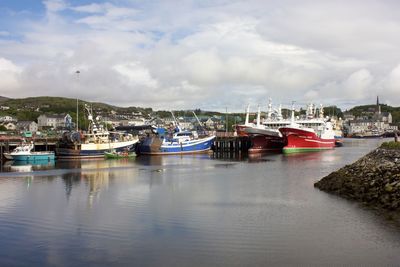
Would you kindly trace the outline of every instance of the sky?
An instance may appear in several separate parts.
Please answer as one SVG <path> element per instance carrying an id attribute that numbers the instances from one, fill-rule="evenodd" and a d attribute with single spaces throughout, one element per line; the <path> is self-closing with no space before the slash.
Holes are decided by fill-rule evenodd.
<path id="1" fill-rule="evenodd" d="M 249 103 L 254 111 L 259 104 L 265 111 L 270 97 L 274 105 L 282 104 L 288 108 L 293 101 L 299 107 L 311 103 L 336 106 L 346 109 L 356 105 L 373 104 L 379 94 L 380 102 L 394 106 L 400 105 L 400 1 L 392 0 L 322 0 L 318 1 L 298 0 L 197 0 L 159 0 L 111 0 L 107 1 L 89 0 L 0 0 L 0 96 L 19 98 L 34 96 L 61 96 L 124 106 L 151 107 L 155 109 L 196 109 L 223 111 L 243 111 Z"/>

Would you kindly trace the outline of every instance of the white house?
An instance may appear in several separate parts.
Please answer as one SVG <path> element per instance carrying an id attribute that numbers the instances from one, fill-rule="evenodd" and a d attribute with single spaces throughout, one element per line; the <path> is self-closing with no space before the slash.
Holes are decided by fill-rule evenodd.
<path id="1" fill-rule="evenodd" d="M 16 121 L 16 119 L 15 119 L 11 116 L 1 116 L 0 118 L 0 122 L 9 122 Z"/>
<path id="2" fill-rule="evenodd" d="M 44 127 L 59 128 L 63 128 L 68 126 L 68 124 L 70 124 L 72 120 L 71 116 L 69 114 L 65 114 L 55 115 L 43 114 L 45 115 L 40 115 L 38 118 L 38 126 L 39 128 Z"/>

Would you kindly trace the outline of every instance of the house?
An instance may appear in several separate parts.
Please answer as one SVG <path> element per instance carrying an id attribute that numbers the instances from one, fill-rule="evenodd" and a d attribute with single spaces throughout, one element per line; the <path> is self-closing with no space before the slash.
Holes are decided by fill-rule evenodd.
<path id="1" fill-rule="evenodd" d="M 140 126 L 145 125 L 145 119 L 142 117 L 136 117 L 131 119 L 130 119 L 128 123 L 128 125 L 135 126 Z"/>
<path id="2" fill-rule="evenodd" d="M 1 116 L 0 118 L 0 122 L 9 122 L 18 121 L 15 119 L 11 116 Z"/>
<path id="3" fill-rule="evenodd" d="M 10 131 L 16 130 L 16 123 L 12 122 L 5 122 L 2 124 L 7 130 L 12 130 Z"/>
<path id="4" fill-rule="evenodd" d="M 348 134 L 352 134 L 363 133 L 374 131 L 382 132 L 389 131 L 397 130 L 397 126 L 392 125 L 392 116 L 390 112 L 381 112 L 381 106 L 379 103 L 379 99 L 377 96 L 377 103 L 375 107 L 369 108 L 367 112 L 364 112 L 359 116 L 355 118 L 350 116 L 346 113 L 344 115 L 346 122 L 344 125 L 344 128 Z"/>
<path id="5" fill-rule="evenodd" d="M 214 118 L 208 118 L 204 123 L 205 126 L 210 129 L 214 129 L 215 124 L 216 126 L 216 121 L 218 121 Z"/>
<path id="6" fill-rule="evenodd" d="M 16 125 L 17 130 L 22 131 L 29 131 L 33 133 L 36 133 L 38 129 L 38 124 L 36 122 L 32 121 L 18 121 Z"/>
<path id="7" fill-rule="evenodd" d="M 46 127 L 50 127 L 55 129 L 58 128 L 64 128 L 71 127 L 72 117 L 68 114 L 61 114 L 57 115 L 51 114 L 43 114 L 45 115 L 40 115 L 37 120 L 38 120 L 38 128 Z"/>

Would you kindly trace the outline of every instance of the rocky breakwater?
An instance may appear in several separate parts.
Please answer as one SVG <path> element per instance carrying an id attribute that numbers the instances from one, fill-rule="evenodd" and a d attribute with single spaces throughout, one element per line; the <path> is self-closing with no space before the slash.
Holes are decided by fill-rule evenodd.
<path id="1" fill-rule="evenodd" d="M 399 212 L 400 210 L 400 142 L 386 142 L 376 149 L 352 164 L 344 167 L 330 174 L 313 185 L 323 191 L 329 192 L 349 199 L 352 199 L 377 208 Z"/>

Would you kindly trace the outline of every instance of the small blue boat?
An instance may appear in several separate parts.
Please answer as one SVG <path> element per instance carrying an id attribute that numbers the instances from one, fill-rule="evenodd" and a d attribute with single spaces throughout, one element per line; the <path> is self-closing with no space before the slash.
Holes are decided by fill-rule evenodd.
<path id="1" fill-rule="evenodd" d="M 156 135 L 149 136 L 142 140 L 139 145 L 138 150 L 140 154 L 160 155 L 171 154 L 189 154 L 206 152 L 210 150 L 213 144 L 215 136 L 208 136 L 201 138 L 197 137 L 194 132 L 186 131 L 180 131 L 174 133 L 172 137 L 168 137 L 161 135 L 156 134 Z"/>
<path id="2" fill-rule="evenodd" d="M 34 147 L 33 143 L 29 144 L 23 144 L 14 149 L 12 152 L 8 153 L 3 153 L 7 160 L 8 159 L 15 161 L 33 162 L 38 161 L 53 161 L 55 158 L 55 153 L 51 151 L 47 151 L 33 152 Z"/>

